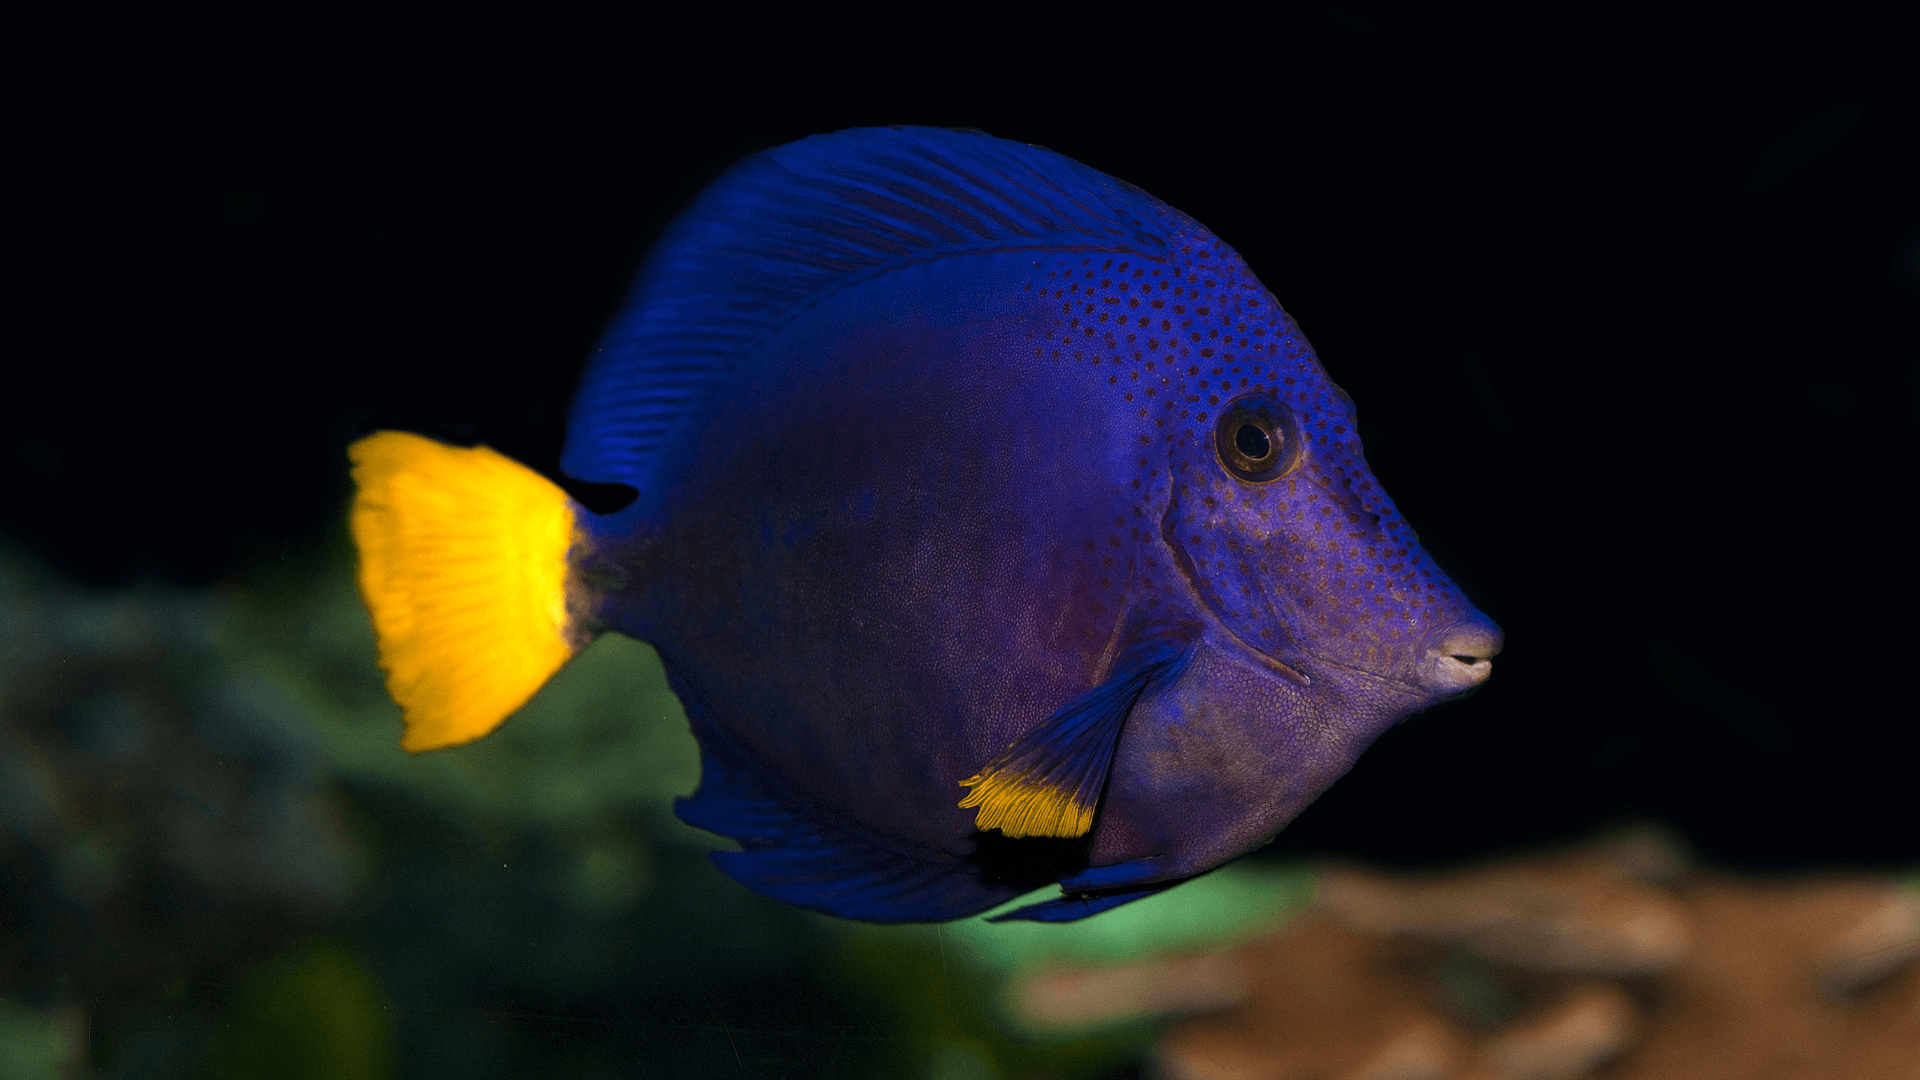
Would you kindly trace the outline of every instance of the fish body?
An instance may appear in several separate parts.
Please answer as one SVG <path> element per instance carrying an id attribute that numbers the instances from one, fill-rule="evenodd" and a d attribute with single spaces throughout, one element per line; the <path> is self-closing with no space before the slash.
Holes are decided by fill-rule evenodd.
<path id="1" fill-rule="evenodd" d="M 545 616 L 516 616 L 549 654 L 613 629 L 655 646 L 703 748 L 703 780 L 679 815 L 742 844 L 714 860 L 749 888 L 829 914 L 885 922 L 960 918 L 1055 880 L 1064 894 L 1012 917 L 1070 920 L 1161 890 L 1261 845 L 1342 773 L 1386 726 L 1483 681 L 1501 635 L 1429 560 L 1364 463 L 1350 399 L 1331 382 L 1296 326 L 1233 251 L 1192 220 L 1136 189 L 1047 151 L 967 131 L 868 129 L 811 138 L 749 158 L 712 186 L 663 238 L 590 364 L 575 401 L 562 468 L 571 478 L 635 489 L 628 507 L 598 515 L 570 502 L 562 601 L 544 584 Z M 383 585 L 365 585 L 378 522 L 405 518 L 404 498 L 363 465 L 363 587 L 380 625 Z M 501 718 L 468 708 L 421 745 L 473 738 Z M 418 628 L 380 635 L 391 682 Z M 396 684 L 411 725 L 443 708 Z"/>

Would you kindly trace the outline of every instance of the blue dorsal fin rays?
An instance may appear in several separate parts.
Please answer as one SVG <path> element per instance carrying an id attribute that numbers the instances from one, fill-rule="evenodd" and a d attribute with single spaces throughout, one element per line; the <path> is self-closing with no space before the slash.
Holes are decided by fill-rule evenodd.
<path id="1" fill-rule="evenodd" d="M 1078 837 L 1090 831 L 1120 733 L 1134 704 L 1153 681 L 1176 678 L 1191 652 L 1192 629 L 1184 624 L 1137 623 L 1128 635 L 1134 643 L 1118 657 L 1105 680 L 1049 717 L 960 784 L 971 789 L 958 805 L 964 809 L 977 808 L 975 826 L 981 830 L 999 829 L 1006 837 Z"/>
<path id="2" fill-rule="evenodd" d="M 1140 191 L 1043 148 L 996 139 L 979 132 L 904 127 L 859 129 L 804 139 L 747 158 L 710 186 L 668 230 L 647 260 L 624 312 L 601 339 L 576 394 L 561 470 L 582 482 L 630 484 L 640 496 L 620 513 L 621 521 L 658 522 L 668 492 L 691 460 L 693 438 L 765 341 L 822 298 L 881 272 L 951 256 L 993 251 L 1136 251 L 1155 258 L 1166 248 L 1157 217 L 1173 212 Z"/>

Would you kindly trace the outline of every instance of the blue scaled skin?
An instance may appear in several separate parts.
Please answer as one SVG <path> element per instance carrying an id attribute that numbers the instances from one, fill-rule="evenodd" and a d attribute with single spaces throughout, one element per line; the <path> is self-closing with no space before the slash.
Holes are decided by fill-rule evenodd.
<path id="1" fill-rule="evenodd" d="M 904 127 L 821 135 L 751 157 L 717 181 L 665 235 L 590 364 L 573 409 L 563 471 L 583 481 L 632 485 L 639 497 L 620 512 L 583 518 L 570 569 L 588 630 L 614 629 L 656 646 L 704 751 L 703 781 L 679 816 L 743 845 L 715 862 L 749 888 L 816 911 L 876 922 L 945 920 L 976 913 L 1053 880 L 1064 893 L 1015 917 L 1066 921 L 1159 891 L 1263 844 L 1341 774 L 1385 727 L 1484 681 L 1501 636 L 1429 559 L 1365 464 L 1352 408 L 1288 316 L 1233 251 L 1189 218 L 1136 189 L 1045 150 L 972 133 Z"/>

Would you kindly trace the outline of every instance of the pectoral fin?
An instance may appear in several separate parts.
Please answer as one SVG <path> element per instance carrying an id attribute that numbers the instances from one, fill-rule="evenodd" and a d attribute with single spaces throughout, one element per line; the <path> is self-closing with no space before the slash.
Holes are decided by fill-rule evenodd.
<path id="1" fill-rule="evenodd" d="M 1158 624 L 1139 627 L 1129 636 L 1136 642 L 1116 661 L 1108 678 L 1030 731 L 961 785 L 972 789 L 958 805 L 962 808 L 977 808 L 976 827 L 983 831 L 998 828 L 1008 837 L 1073 837 L 1085 835 L 1091 826 L 1124 721 L 1135 703 L 1152 681 L 1174 677 L 1189 655 L 1191 636 L 1187 627 Z"/>

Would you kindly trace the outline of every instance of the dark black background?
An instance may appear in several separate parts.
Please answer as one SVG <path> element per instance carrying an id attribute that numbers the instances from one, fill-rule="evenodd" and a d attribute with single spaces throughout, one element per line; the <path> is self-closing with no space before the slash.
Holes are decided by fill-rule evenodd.
<path id="1" fill-rule="evenodd" d="M 1767 10 L 1555 5 L 1552 14 L 1314 0 L 1286 6 L 942 8 L 902 22 L 681 9 L 657 21 L 291 16 L 271 25 L 217 18 L 74 28 L 20 46 L 41 64 L 16 103 L 14 217 L 27 235 L 0 439 L 0 528 L 73 577 L 104 587 L 153 578 L 200 586 L 338 528 L 346 494 L 345 443 L 382 425 L 487 443 L 552 473 L 573 380 L 653 238 L 699 189 L 741 155 L 818 131 L 899 122 L 965 126 L 1042 144 L 1136 184 L 1199 218 L 1240 251 L 1306 329 L 1331 372 L 1357 399 L 1374 468 L 1436 556 L 1510 636 L 1488 689 L 1397 728 L 1275 845 L 1419 863 L 1552 838 L 1632 815 L 1672 820 L 1711 858 L 1754 867 L 1920 861 L 1920 726 L 1913 721 L 1915 454 L 1920 445 L 1920 181 L 1914 26 L 1899 4 L 1850 3 Z"/>

